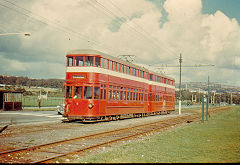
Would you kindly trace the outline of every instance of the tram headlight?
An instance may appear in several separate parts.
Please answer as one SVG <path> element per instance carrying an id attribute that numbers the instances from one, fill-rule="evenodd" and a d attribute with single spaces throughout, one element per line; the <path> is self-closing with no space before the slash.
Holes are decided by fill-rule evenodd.
<path id="1" fill-rule="evenodd" d="M 89 109 L 93 108 L 93 104 L 91 103 L 89 103 L 88 106 Z"/>

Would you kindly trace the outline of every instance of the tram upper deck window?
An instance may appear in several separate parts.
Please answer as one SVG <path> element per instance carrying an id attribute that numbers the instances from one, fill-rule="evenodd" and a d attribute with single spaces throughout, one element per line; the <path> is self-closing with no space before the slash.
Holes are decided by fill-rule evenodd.
<path id="1" fill-rule="evenodd" d="M 85 59 L 85 66 L 93 66 L 93 57 L 91 56 L 86 56 Z"/>
<path id="2" fill-rule="evenodd" d="M 113 71 L 116 71 L 116 62 L 113 62 Z"/>
<path id="3" fill-rule="evenodd" d="M 112 61 L 109 61 L 109 69 L 112 70 Z"/>
<path id="4" fill-rule="evenodd" d="M 100 67 L 100 57 L 95 57 L 95 67 Z"/>
<path id="5" fill-rule="evenodd" d="M 75 66 L 83 66 L 83 57 L 81 56 L 76 56 L 75 59 Z"/>
<path id="6" fill-rule="evenodd" d="M 154 75 L 150 74 L 150 80 L 153 80 L 153 76 Z"/>
<path id="7" fill-rule="evenodd" d="M 67 64 L 67 66 L 73 66 L 73 57 L 68 57 Z"/>
<path id="8" fill-rule="evenodd" d="M 101 67 L 104 68 L 104 63 L 105 59 L 103 58 L 101 58 Z"/>
<path id="9" fill-rule="evenodd" d="M 104 68 L 106 68 L 107 70 L 108 66 L 108 60 L 106 59 L 104 59 Z"/>

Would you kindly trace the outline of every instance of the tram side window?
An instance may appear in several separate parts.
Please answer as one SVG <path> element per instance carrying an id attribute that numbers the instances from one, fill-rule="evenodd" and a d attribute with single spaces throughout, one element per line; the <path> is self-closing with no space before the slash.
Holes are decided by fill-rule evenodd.
<path id="1" fill-rule="evenodd" d="M 149 101 L 153 101 L 153 97 L 152 94 L 149 94 Z"/>
<path id="2" fill-rule="evenodd" d="M 109 86 L 108 97 L 109 100 L 111 100 L 112 90 L 111 91 L 111 86 Z"/>
<path id="3" fill-rule="evenodd" d="M 83 66 L 83 57 L 81 55 L 80 57 L 78 56 L 76 57 L 75 58 L 75 66 Z"/>
<path id="4" fill-rule="evenodd" d="M 104 68 L 106 68 L 107 70 L 108 66 L 108 60 L 106 59 L 104 59 Z"/>
<path id="5" fill-rule="evenodd" d="M 99 95 L 100 89 L 99 87 L 94 87 L 94 99 L 99 99 Z"/>
<path id="6" fill-rule="evenodd" d="M 109 69 L 112 70 L 112 61 L 109 61 Z"/>
<path id="7" fill-rule="evenodd" d="M 95 57 L 95 67 L 100 67 L 100 57 Z"/>
<path id="8" fill-rule="evenodd" d="M 72 98 L 72 86 L 67 86 L 66 89 L 66 98 Z"/>
<path id="9" fill-rule="evenodd" d="M 124 67 L 121 63 L 121 71 L 123 74 L 124 71 Z"/>
<path id="10" fill-rule="evenodd" d="M 73 57 L 68 57 L 67 66 L 73 66 Z"/>
<path id="11" fill-rule="evenodd" d="M 128 67 L 128 74 L 131 74 L 131 67 Z"/>
<path id="12" fill-rule="evenodd" d="M 121 64 L 117 63 L 117 71 L 120 72 L 120 65 Z"/>
<path id="13" fill-rule="evenodd" d="M 82 99 L 82 87 L 74 87 L 74 98 Z"/>
<path id="14" fill-rule="evenodd" d="M 86 56 L 85 59 L 85 66 L 93 66 L 93 57 L 91 56 Z"/>
<path id="15" fill-rule="evenodd" d="M 150 75 L 150 79 L 152 82 L 153 78 L 153 75 L 151 73 Z"/>
<path id="16" fill-rule="evenodd" d="M 92 87 L 85 87 L 84 90 L 84 99 L 92 99 Z"/>
<path id="17" fill-rule="evenodd" d="M 101 58 L 101 67 L 104 68 L 104 58 Z"/>
<path id="18" fill-rule="evenodd" d="M 113 62 L 113 71 L 116 71 L 116 62 Z"/>

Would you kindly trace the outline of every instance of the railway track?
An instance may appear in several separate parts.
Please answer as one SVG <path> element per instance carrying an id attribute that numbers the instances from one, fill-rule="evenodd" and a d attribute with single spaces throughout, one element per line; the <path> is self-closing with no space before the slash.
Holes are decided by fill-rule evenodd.
<path id="1" fill-rule="evenodd" d="M 159 132 L 177 125 L 180 125 L 185 123 L 189 123 L 201 119 L 201 115 L 197 114 L 193 115 L 180 116 L 159 121 L 146 124 L 138 125 L 131 127 L 125 128 L 104 132 L 68 139 L 45 144 L 27 147 L 0 152 L 0 162 L 3 163 L 45 163 L 54 162 L 58 158 L 77 153 L 78 154 L 84 154 L 85 151 L 108 145 L 114 143 L 131 139 L 154 132 Z M 217 110 L 212 109 L 212 113 Z"/>

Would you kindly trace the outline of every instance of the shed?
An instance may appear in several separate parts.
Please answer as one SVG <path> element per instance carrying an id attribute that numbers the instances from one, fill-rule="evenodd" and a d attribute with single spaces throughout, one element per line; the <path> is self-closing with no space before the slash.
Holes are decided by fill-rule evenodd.
<path id="1" fill-rule="evenodd" d="M 15 110 L 22 110 L 22 100 L 23 92 L 19 91 L 4 90 L 0 90 L 0 109 L 4 111 Z"/>

